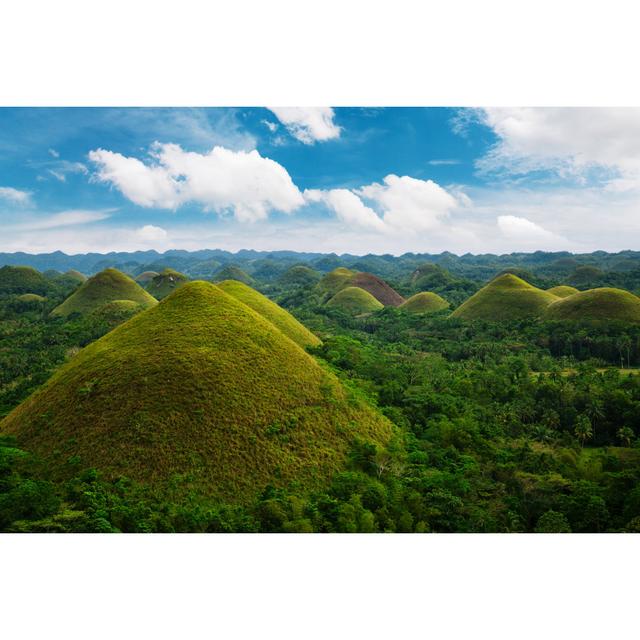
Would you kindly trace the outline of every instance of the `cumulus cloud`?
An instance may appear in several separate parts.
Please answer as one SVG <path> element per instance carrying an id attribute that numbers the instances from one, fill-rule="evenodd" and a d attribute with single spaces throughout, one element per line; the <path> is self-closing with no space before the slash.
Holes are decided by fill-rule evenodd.
<path id="1" fill-rule="evenodd" d="M 493 130 L 499 141 L 486 156 L 478 161 L 477 166 L 484 171 L 505 171 L 512 174 L 523 174 L 540 170 L 552 170 L 564 177 L 571 177 L 584 180 L 589 171 L 598 170 L 605 173 L 601 177 L 613 184 L 615 189 L 620 190 L 640 187 L 640 108 L 488 108 L 475 111 L 480 122 Z"/>
<path id="2" fill-rule="evenodd" d="M 365 205 L 359 197 L 347 189 L 332 189 L 330 190 L 305 190 L 304 195 L 308 202 L 322 202 L 330 208 L 336 215 L 339 220 L 351 226 L 381 231 L 385 231 L 385 222 L 377 215 L 375 211 Z"/>
<path id="3" fill-rule="evenodd" d="M 96 180 L 113 185 L 127 198 L 140 206 L 173 209 L 190 202 L 198 203 L 206 209 L 222 213 L 230 210 L 239 221 L 254 221 L 267 218 L 270 211 L 290 213 L 305 203 L 303 197 L 284 167 L 272 160 L 261 156 L 258 151 L 234 151 L 217 146 L 207 153 L 202 154 L 183 150 L 179 145 L 155 143 L 152 148 L 150 163 L 101 148 L 90 152 L 88 157 L 97 167 Z"/>
<path id="4" fill-rule="evenodd" d="M 306 144 L 311 144 L 337 138 L 340 136 L 340 127 L 334 123 L 334 110 L 329 107 L 273 107 L 269 109 L 287 129 L 293 137 Z"/>
<path id="5" fill-rule="evenodd" d="M 168 235 L 167 231 L 160 227 L 148 224 L 136 230 L 136 235 L 141 241 L 149 243 L 161 242 L 167 239 Z"/>
<path id="6" fill-rule="evenodd" d="M 507 240 L 513 242 L 513 250 L 558 250 L 562 248 L 567 248 L 570 244 L 568 240 L 548 230 L 526 218 L 510 215 L 502 215 L 497 217 L 497 225 L 500 231 Z"/>
<path id="7" fill-rule="evenodd" d="M 308 202 L 321 202 L 328 206 L 341 221 L 355 227 L 389 233 L 398 232 L 414 232 L 431 231 L 439 227 L 455 208 L 466 204 L 431 180 L 423 180 L 391 174 L 384 178 L 383 183 L 374 183 L 355 189 L 307 190 L 304 195 Z"/>
<path id="8" fill-rule="evenodd" d="M 385 224 L 390 227 L 402 230 L 416 230 L 423 231 L 432 229 L 440 224 L 458 204 L 455 198 L 439 185 L 431 180 L 422 180 L 406 176 L 401 177 L 391 174 L 384 178 L 383 183 L 374 183 L 356 190 L 358 195 L 376 204 L 382 212 Z"/>
<path id="9" fill-rule="evenodd" d="M 31 193 L 26 191 L 19 190 L 11 187 L 0 187 L 0 200 L 4 200 L 16 204 L 25 205 L 30 203 L 31 197 Z"/>

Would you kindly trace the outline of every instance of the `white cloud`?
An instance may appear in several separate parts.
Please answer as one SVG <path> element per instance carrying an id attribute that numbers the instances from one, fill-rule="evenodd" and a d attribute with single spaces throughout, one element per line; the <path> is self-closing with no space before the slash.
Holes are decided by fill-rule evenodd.
<path id="1" fill-rule="evenodd" d="M 95 179 L 114 185 L 127 198 L 140 206 L 173 209 L 190 202 L 198 203 L 207 209 L 222 213 L 231 210 L 239 221 L 254 221 L 267 218 L 269 211 L 290 213 L 304 204 L 304 199 L 284 167 L 272 160 L 261 156 L 258 151 L 234 151 L 221 147 L 214 147 L 210 152 L 203 154 L 184 151 L 179 145 L 155 143 L 152 150 L 152 164 L 147 164 L 136 158 L 126 157 L 118 153 L 102 149 L 91 151 L 88 158 L 99 167 Z"/>
<path id="2" fill-rule="evenodd" d="M 260 121 L 263 124 L 268 128 L 271 133 L 275 132 L 278 128 L 278 124 L 268 120 L 264 119 Z"/>
<path id="3" fill-rule="evenodd" d="M 480 169 L 486 171 L 505 171 L 511 174 L 523 174 L 538 170 L 553 170 L 561 176 L 584 180 L 589 171 L 597 170 L 604 173 L 604 178 L 612 182 L 617 190 L 640 187 L 640 108 L 487 108 L 475 112 L 481 123 L 491 128 L 499 139 L 488 155 L 477 163 Z"/>
<path id="4" fill-rule="evenodd" d="M 32 216 L 16 224 L 10 225 L 3 225 L 4 232 L 15 231 L 38 231 L 78 225 L 83 225 L 107 219 L 111 214 L 111 210 L 102 210 L 98 211 L 88 210 L 68 210 L 54 214 L 36 217 Z"/>
<path id="5" fill-rule="evenodd" d="M 59 158 L 60 155 L 58 151 L 52 148 L 50 148 L 49 147 L 48 152 L 51 156 L 55 158 Z"/>
<path id="6" fill-rule="evenodd" d="M 425 231 L 437 227 L 451 212 L 459 204 L 454 197 L 432 180 L 421 180 L 406 176 L 401 177 L 391 174 L 384 178 L 383 184 L 374 183 L 354 191 L 360 196 L 375 203 L 382 211 L 385 224 L 392 228 L 403 230 Z"/>
<path id="7" fill-rule="evenodd" d="M 8 201 L 15 204 L 25 205 L 30 203 L 31 197 L 31 193 L 26 191 L 19 190 L 11 187 L 0 187 L 0 199 Z"/>
<path id="8" fill-rule="evenodd" d="M 338 219 L 350 226 L 384 231 L 385 227 L 385 223 L 371 208 L 367 207 L 357 195 L 347 189 L 333 189 L 325 191 L 317 190 L 305 190 L 304 195 L 308 202 L 322 202 L 334 211 Z"/>
<path id="9" fill-rule="evenodd" d="M 72 162 L 63 160 L 52 164 L 52 168 L 47 169 L 47 172 L 61 182 L 66 182 L 66 178 L 67 174 L 81 174 L 85 175 L 88 174 L 88 169 L 83 163 L 77 162 Z"/>
<path id="10" fill-rule="evenodd" d="M 160 242 L 166 240 L 168 236 L 168 234 L 166 230 L 160 227 L 152 225 L 144 225 L 144 226 L 136 230 L 136 236 L 142 241 L 146 243 L 151 243 Z"/>
<path id="11" fill-rule="evenodd" d="M 432 166 L 448 166 L 460 164 L 460 161 L 455 159 L 433 159 L 428 161 L 428 164 Z"/>
<path id="12" fill-rule="evenodd" d="M 497 225 L 500 231 L 506 239 L 512 243 L 513 251 L 522 250 L 553 250 L 566 249 L 571 243 L 566 239 L 556 234 L 551 232 L 526 218 L 510 215 L 502 215 L 497 217 Z"/>
<path id="13" fill-rule="evenodd" d="M 306 144 L 311 144 L 337 138 L 340 136 L 340 127 L 335 124 L 333 120 L 335 115 L 333 109 L 329 107 L 273 107 L 269 109 L 296 139 Z"/>

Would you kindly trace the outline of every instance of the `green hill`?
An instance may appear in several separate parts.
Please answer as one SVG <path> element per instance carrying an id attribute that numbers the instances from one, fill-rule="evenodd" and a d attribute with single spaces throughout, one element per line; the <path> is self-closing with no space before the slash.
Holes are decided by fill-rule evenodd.
<path id="1" fill-rule="evenodd" d="M 0 268 L 0 295 L 5 294 L 15 294 L 32 293 L 40 295 L 45 295 L 49 292 L 51 285 L 45 277 L 39 272 L 31 267 L 6 265 Z"/>
<path id="2" fill-rule="evenodd" d="M 358 287 L 349 286 L 337 292 L 327 303 L 327 306 L 338 309 L 351 315 L 359 315 L 376 311 L 383 308 L 385 306 L 377 300 L 368 292 Z"/>
<path id="3" fill-rule="evenodd" d="M 383 446 L 393 433 L 391 423 L 357 396 L 350 396 L 336 377 L 262 316 L 211 283 L 199 281 L 186 284 L 156 306 L 142 312 L 88 346 L 57 370 L 53 377 L 0 423 L 0 433 L 16 437 L 20 446 L 39 455 L 45 474 L 62 480 L 82 468 L 96 468 L 106 480 L 124 476 L 155 491 L 214 496 L 230 504 L 251 501 L 268 486 L 291 487 L 302 493 L 325 485 L 335 471 L 345 468 L 346 456 L 355 436 Z"/>
<path id="4" fill-rule="evenodd" d="M 560 298 L 565 298 L 569 296 L 579 292 L 579 290 L 571 286 L 565 285 L 559 285 L 546 290 L 550 293 Z"/>
<path id="5" fill-rule="evenodd" d="M 320 279 L 320 274 L 309 267 L 302 265 L 297 265 L 290 268 L 281 275 L 278 280 L 279 283 L 286 286 L 302 286 L 309 287 L 315 285 Z"/>
<path id="6" fill-rule="evenodd" d="M 129 300 L 139 304 L 143 307 L 148 307 L 157 304 L 156 300 L 129 277 L 116 269 L 108 268 L 90 278 L 85 282 L 70 296 L 60 305 L 52 311 L 52 315 L 67 316 L 75 312 L 87 314 L 106 304 L 115 300 Z"/>
<path id="7" fill-rule="evenodd" d="M 245 272 L 245 271 L 234 265 L 227 265 L 218 271 L 215 275 L 214 282 L 221 282 L 227 280 L 236 280 L 250 286 L 255 286 L 255 280 Z"/>
<path id="8" fill-rule="evenodd" d="M 155 299 L 160 300 L 167 296 L 177 288 L 185 284 L 189 279 L 183 274 L 170 268 L 166 268 L 162 272 L 155 276 L 147 283 L 146 288 L 147 292 L 151 294 Z"/>
<path id="9" fill-rule="evenodd" d="M 18 300 L 22 302 L 36 302 L 38 303 L 46 301 L 46 298 L 37 294 L 30 293 L 26 293 L 18 296 Z"/>
<path id="10" fill-rule="evenodd" d="M 234 280 L 219 282 L 217 286 L 230 295 L 241 301 L 268 320 L 295 342 L 302 347 L 319 345 L 321 341 L 303 325 L 294 318 L 291 314 L 263 295 L 242 282 Z"/>
<path id="11" fill-rule="evenodd" d="M 438 295 L 432 292 L 421 292 L 412 296 L 403 303 L 399 308 L 415 314 L 422 314 L 433 313 L 445 309 L 450 306 L 448 302 Z"/>
<path id="12" fill-rule="evenodd" d="M 72 280 L 75 280 L 80 283 L 84 282 L 88 279 L 85 275 L 78 271 L 73 269 L 69 269 L 71 270 L 66 271 L 63 275 Z"/>
<path id="13" fill-rule="evenodd" d="M 358 287 L 367 291 L 382 304 L 385 306 L 399 306 L 406 300 L 399 294 L 382 279 L 370 273 L 362 272 L 358 272 L 348 281 L 348 285 L 354 287 Z"/>
<path id="14" fill-rule="evenodd" d="M 144 271 L 144 272 L 135 277 L 135 281 L 139 283 L 144 286 L 149 282 L 155 277 L 159 275 L 159 273 L 155 271 Z"/>
<path id="15" fill-rule="evenodd" d="M 496 321 L 517 319 L 540 316 L 549 305 L 559 299 L 552 294 L 532 286 L 516 276 L 511 274 L 504 274 L 494 279 L 468 299 L 453 312 L 451 317 L 467 320 L 492 320 Z"/>
<path id="16" fill-rule="evenodd" d="M 555 302 L 547 308 L 545 317 L 556 320 L 595 321 L 597 322 L 614 321 L 633 323 L 640 323 L 640 298 L 624 290 L 612 288 L 598 288 L 576 293 L 568 297 Z"/>
<path id="17" fill-rule="evenodd" d="M 342 288 L 346 286 L 349 281 L 356 273 L 356 272 L 344 267 L 338 267 L 324 276 L 317 285 L 319 290 L 323 293 L 333 295 Z"/>

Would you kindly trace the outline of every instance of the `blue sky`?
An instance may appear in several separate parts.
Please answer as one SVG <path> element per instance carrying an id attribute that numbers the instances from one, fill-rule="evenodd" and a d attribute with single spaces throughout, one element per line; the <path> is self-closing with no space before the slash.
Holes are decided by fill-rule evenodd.
<path id="1" fill-rule="evenodd" d="M 471 253 L 546 250 L 639 249 L 640 111 L 633 109 L 277 108 L 245 108 L 175 109 L 126 108 L 0 109 L 0 251 L 99 251 L 149 249 L 246 248 L 401 254 L 406 251 Z"/>

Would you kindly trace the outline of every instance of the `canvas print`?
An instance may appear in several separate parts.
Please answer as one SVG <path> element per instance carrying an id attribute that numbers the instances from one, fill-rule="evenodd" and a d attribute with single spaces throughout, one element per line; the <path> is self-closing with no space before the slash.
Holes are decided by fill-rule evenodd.
<path id="1" fill-rule="evenodd" d="M 640 148 L 640 109 L 600 108 L 213 107 L 209 108 L 0 108 L 0 531 L 16 533 L 136 532 L 319 533 L 529 533 L 640 532 Z"/>

